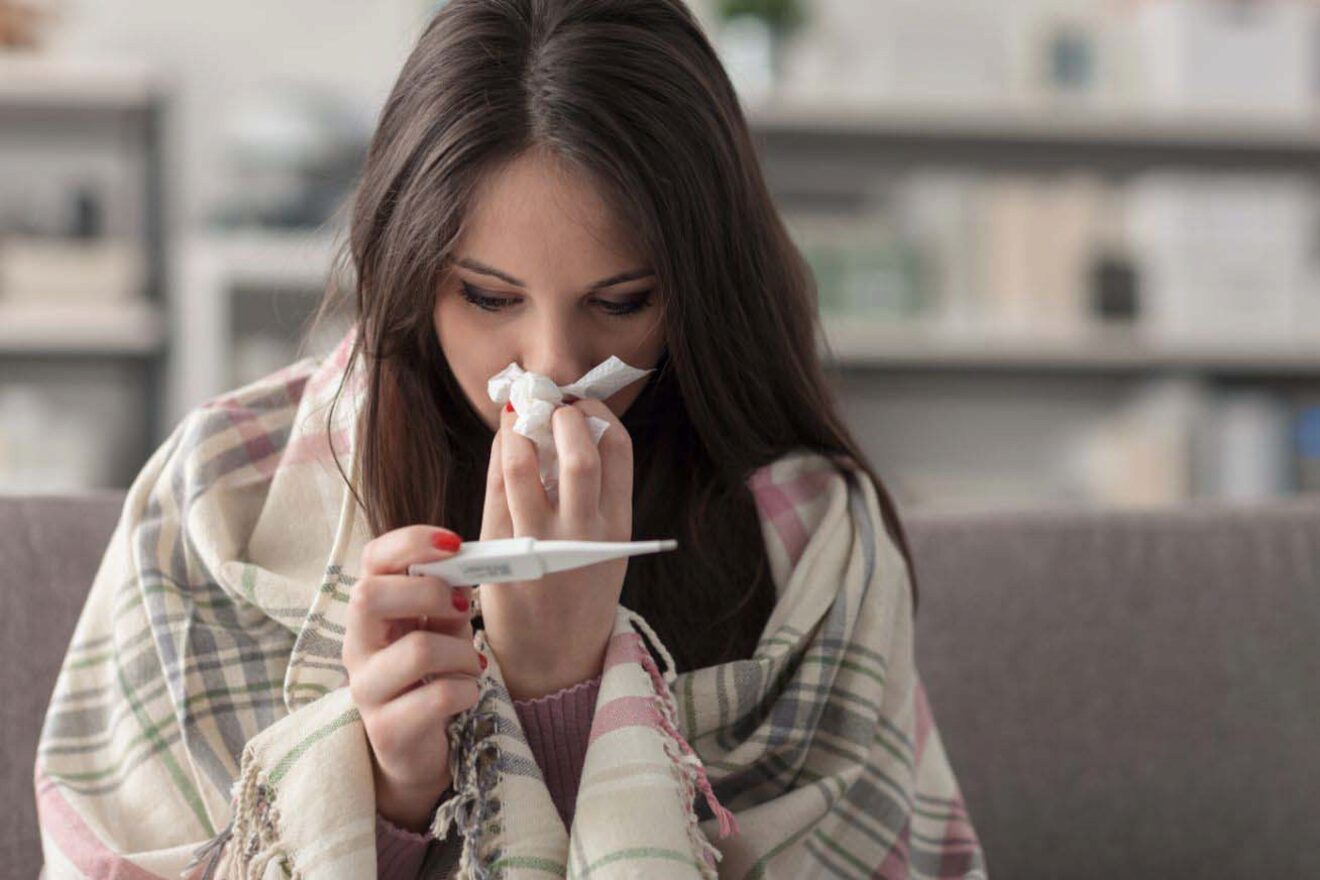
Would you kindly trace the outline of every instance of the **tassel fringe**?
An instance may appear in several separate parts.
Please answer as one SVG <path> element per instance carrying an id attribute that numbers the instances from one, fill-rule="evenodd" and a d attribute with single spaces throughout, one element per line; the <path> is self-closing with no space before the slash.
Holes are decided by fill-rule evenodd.
<path id="1" fill-rule="evenodd" d="M 250 751 L 245 750 L 240 778 L 233 785 L 233 805 L 231 821 L 222 832 L 195 851 L 184 871 L 184 876 L 198 880 L 217 880 L 233 878 L 244 880 L 263 880 L 270 865 L 277 865 L 284 877 L 297 880 L 302 876 L 292 864 L 279 834 L 279 815 L 275 803 L 275 790 L 264 780 Z M 191 873 L 206 863 L 200 874 Z"/>
<path id="2" fill-rule="evenodd" d="M 719 824 L 721 839 L 740 832 L 735 816 L 720 804 L 714 793 L 700 758 L 677 730 L 677 712 L 670 685 L 676 678 L 674 660 L 647 623 L 633 611 L 627 610 L 630 621 L 649 636 L 667 664 L 666 674 L 662 674 L 648 651 L 641 649 L 639 659 L 650 675 L 655 693 L 652 703 L 656 710 L 657 722 L 667 736 L 665 750 L 673 762 L 685 793 L 689 836 L 702 858 L 703 876 L 713 880 L 716 876 L 714 865 L 723 855 L 706 837 L 699 828 L 695 812 L 690 808 L 696 792 L 700 792 Z"/>
<path id="3" fill-rule="evenodd" d="M 455 793 L 443 803 L 437 811 L 431 832 L 437 839 L 445 839 L 455 827 L 463 837 L 458 876 L 475 880 L 491 880 L 490 865 L 500 857 L 501 851 L 498 845 L 500 829 L 498 818 L 501 805 L 492 795 L 500 779 L 500 752 L 495 737 L 498 727 L 498 717 L 495 707 L 495 684 L 490 678 L 482 678 L 480 698 L 475 706 L 453 718 L 449 725 L 451 776 Z"/>

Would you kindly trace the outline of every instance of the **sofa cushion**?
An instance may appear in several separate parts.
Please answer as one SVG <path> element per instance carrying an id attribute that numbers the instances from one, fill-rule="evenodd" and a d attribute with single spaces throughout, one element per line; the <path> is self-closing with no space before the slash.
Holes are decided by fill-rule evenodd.
<path id="1" fill-rule="evenodd" d="M 4 734 L 4 760 L 0 762 L 0 793 L 8 820 L 0 823 L 0 862 L 7 877 L 35 877 L 42 863 L 33 787 L 34 756 L 41 726 L 60 667 L 89 588 L 119 516 L 125 492 L 106 492 L 83 496 L 12 496 L 0 498 L 0 695 L 0 728 Z"/>
<path id="2" fill-rule="evenodd" d="M 1314 832 L 1320 809 L 1320 502 L 1305 501 L 1256 507 L 1193 505 L 1169 511 L 1102 513 L 1043 511 L 1017 515 L 925 516 L 909 520 L 921 592 L 916 628 L 918 667 L 985 851 L 991 878 L 1320 877 L 1320 837 Z"/>

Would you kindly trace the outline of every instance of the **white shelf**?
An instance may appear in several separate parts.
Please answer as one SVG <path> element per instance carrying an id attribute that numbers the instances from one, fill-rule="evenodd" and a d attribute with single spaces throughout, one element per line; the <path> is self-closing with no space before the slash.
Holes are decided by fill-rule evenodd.
<path id="1" fill-rule="evenodd" d="M 85 108 L 108 110 L 131 110 L 145 107 L 160 94 L 156 74 L 148 66 L 126 60 L 89 60 L 0 50 L 0 107 Z"/>
<path id="2" fill-rule="evenodd" d="M 1043 333 L 948 330 L 919 324 L 907 325 L 865 319 L 847 319 L 831 315 L 822 320 L 824 339 L 834 354 L 827 362 L 840 367 L 940 371 L 1004 370 L 1049 372 L 1137 372 L 1174 369 L 1233 374 L 1320 376 L 1320 337 L 1245 341 L 1163 339 L 1134 330 L 1098 327 L 1068 332 Z"/>
<path id="3" fill-rule="evenodd" d="M 774 133 L 798 133 L 815 136 L 844 135 L 885 138 L 1052 143 L 1057 142 L 1088 142 L 1098 146 L 1114 145 L 1201 150 L 1265 150 L 1302 153 L 1320 153 L 1320 119 L 1291 121 L 1263 115 L 1225 118 L 1222 114 L 1157 112 L 1115 107 L 1005 105 L 915 104 L 888 102 L 870 104 L 824 100 L 817 102 L 788 101 L 748 108 L 748 121 L 753 130 Z"/>
<path id="4" fill-rule="evenodd" d="M 42 355 L 57 354 L 142 356 L 158 352 L 165 343 L 165 320 L 160 310 L 148 303 L 68 304 L 49 306 L 16 305 L 0 302 L 0 354 L 27 354 Z"/>
<path id="5" fill-rule="evenodd" d="M 336 242 L 332 233 L 318 231 L 284 230 L 217 232 L 193 239 L 188 245 L 193 254 L 207 260 L 225 276 L 227 282 L 232 285 L 248 284 L 275 287 L 322 288 L 328 280 Z"/>

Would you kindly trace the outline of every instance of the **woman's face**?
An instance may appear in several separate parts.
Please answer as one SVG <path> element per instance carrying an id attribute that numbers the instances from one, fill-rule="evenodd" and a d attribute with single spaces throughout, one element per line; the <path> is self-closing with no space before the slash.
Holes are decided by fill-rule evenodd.
<path id="1" fill-rule="evenodd" d="M 462 235 L 454 248 L 435 301 L 434 322 L 440 346 L 465 395 L 492 431 L 498 430 L 500 406 L 487 396 L 487 380 L 515 360 L 525 370 L 543 374 L 561 386 L 572 382 L 612 354 L 643 370 L 657 365 L 665 346 L 664 328 L 654 272 L 612 216 L 588 180 L 540 152 L 530 152 L 486 177 L 476 194 Z M 643 378 L 604 401 L 616 415 L 622 416 L 646 383 Z"/>

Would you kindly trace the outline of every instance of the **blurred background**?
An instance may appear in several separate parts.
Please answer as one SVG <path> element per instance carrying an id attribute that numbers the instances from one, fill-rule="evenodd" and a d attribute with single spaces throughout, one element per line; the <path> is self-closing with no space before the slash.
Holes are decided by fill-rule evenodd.
<path id="1" fill-rule="evenodd" d="M 692 0 L 743 98 L 776 200 L 818 278 L 825 358 L 851 424 L 903 506 L 1002 509 L 1045 504 L 1154 505 L 1204 498 L 1260 499 L 1320 490 L 1320 5 L 1293 0 Z M 378 110 L 435 0 L 231 0 L 221 5 L 142 0 L 0 0 L 0 491 L 40 493 L 126 487 L 184 413 L 207 399 L 330 346 L 348 325 L 346 316 L 305 337 L 306 324 L 332 277 L 331 249 Z"/>

